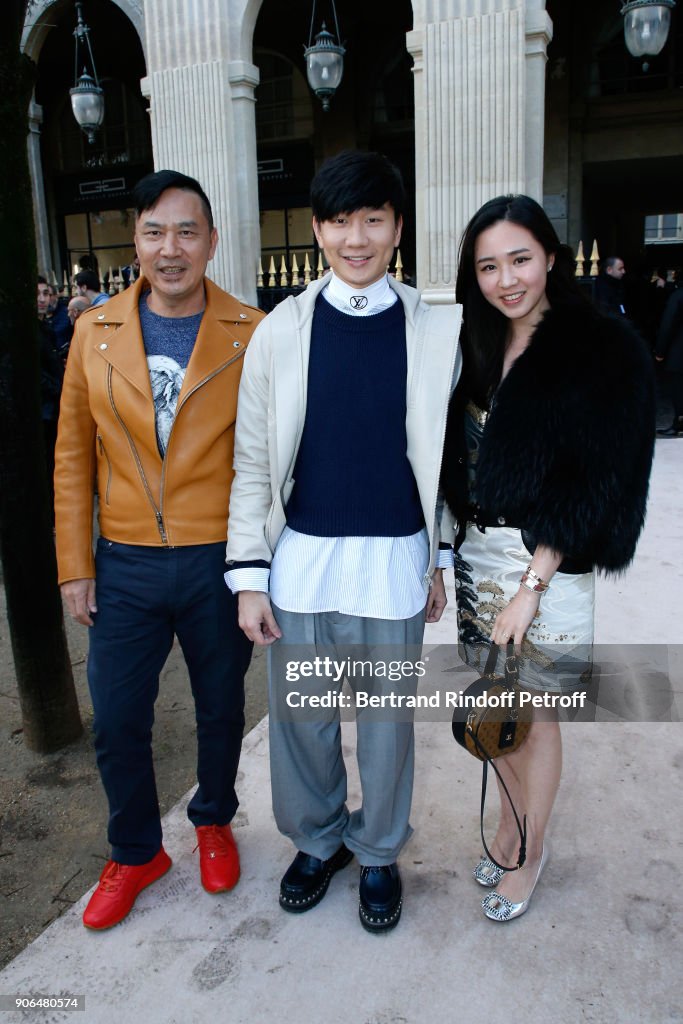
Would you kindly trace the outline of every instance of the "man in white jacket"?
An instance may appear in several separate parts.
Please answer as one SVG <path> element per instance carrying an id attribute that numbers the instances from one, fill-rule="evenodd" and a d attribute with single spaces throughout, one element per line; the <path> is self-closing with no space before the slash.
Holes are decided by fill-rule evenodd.
<path id="1" fill-rule="evenodd" d="M 456 307 L 428 308 L 414 291 L 386 275 L 401 233 L 405 192 L 399 171 L 379 154 L 348 151 L 330 159 L 312 183 L 313 230 L 333 273 L 277 307 L 255 332 L 246 356 L 239 396 L 227 553 L 226 583 L 239 595 L 240 626 L 253 642 L 272 646 L 270 666 L 270 732 L 273 805 L 278 827 L 300 851 L 281 881 L 280 904 L 287 912 L 305 912 L 323 899 L 332 875 L 356 855 L 361 866 L 359 915 L 364 928 L 377 933 L 397 925 L 403 904 L 397 857 L 408 838 L 414 767 L 413 713 L 389 713 L 386 708 L 416 692 L 424 622 L 439 620 L 446 602 L 441 568 L 451 562 L 452 523 L 446 521 L 437 493 L 448 400 L 460 370 L 458 343 L 460 312 Z M 357 756 L 363 794 L 362 806 L 350 813 L 346 806 L 346 775 L 341 751 L 340 708 L 354 703 L 341 689 L 345 675 L 361 707 L 369 689 L 378 702 L 357 715 Z M 351 663 L 363 660 L 361 673 Z"/>

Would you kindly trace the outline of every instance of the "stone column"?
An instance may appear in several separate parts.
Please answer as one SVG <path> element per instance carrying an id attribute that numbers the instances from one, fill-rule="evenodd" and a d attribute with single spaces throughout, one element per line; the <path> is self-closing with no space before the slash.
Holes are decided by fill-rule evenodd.
<path id="1" fill-rule="evenodd" d="M 526 57 L 525 136 L 526 142 L 525 165 L 525 192 L 539 202 L 543 201 L 543 177 L 545 118 L 545 104 L 547 48 L 552 38 L 552 23 L 548 14 L 544 9 L 532 9 L 530 3 L 526 12 L 525 27 Z"/>
<path id="2" fill-rule="evenodd" d="M 27 142 L 35 228 L 38 274 L 47 274 L 54 268 L 59 275 L 59 267 L 53 268 L 50 246 L 49 232 L 40 146 L 40 134 L 43 117 L 42 107 L 32 101 L 29 108 L 29 130 Z M 58 283 L 61 288 L 62 283 L 61 278 Z"/>
<path id="3" fill-rule="evenodd" d="M 543 78 L 544 48 L 550 36 L 550 23 L 540 0 L 426 0 L 415 4 L 415 28 L 407 37 L 408 50 L 414 56 L 417 238 L 417 280 L 427 302 L 453 303 L 459 241 L 469 218 L 487 199 L 502 193 L 529 191 L 539 197 L 542 193 L 543 124 Z"/>
<path id="4" fill-rule="evenodd" d="M 238 212 L 233 221 L 232 229 L 241 259 L 241 272 L 243 276 L 242 293 L 250 303 L 256 303 L 256 280 L 260 250 L 260 230 L 255 113 L 255 89 L 259 82 L 259 68 L 250 62 L 233 60 L 228 67 L 228 77 L 231 88 L 233 119 L 233 142 L 243 157 L 234 164 L 230 182 L 234 209 Z"/>
<path id="5" fill-rule="evenodd" d="M 225 4 L 219 0 L 179 0 L 171 6 L 163 0 L 145 0 L 148 48 L 148 75 L 143 87 L 149 98 L 155 168 L 173 167 L 198 179 L 210 198 L 220 239 L 218 249 L 207 273 L 222 287 L 252 304 L 256 297 L 256 271 L 259 243 L 254 98 L 253 92 L 258 80 L 258 69 L 248 61 L 231 58 L 239 47 L 230 31 L 231 11 L 238 2 Z"/>

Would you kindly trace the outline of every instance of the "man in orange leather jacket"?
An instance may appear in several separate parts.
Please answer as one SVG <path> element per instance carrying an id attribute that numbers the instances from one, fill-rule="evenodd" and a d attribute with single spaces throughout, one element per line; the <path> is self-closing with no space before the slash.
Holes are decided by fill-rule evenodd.
<path id="1" fill-rule="evenodd" d="M 239 859 L 230 824 L 238 805 L 234 787 L 243 730 L 244 679 L 252 648 L 237 625 L 236 602 L 223 582 L 225 536 L 230 490 L 238 387 L 246 345 L 262 314 L 216 287 L 204 274 L 218 242 L 209 201 L 198 182 L 174 171 L 161 171 L 145 177 L 135 188 L 135 240 L 143 274 L 133 287 L 79 317 L 68 362 L 61 405 L 56 460 L 56 529 L 59 577 L 64 602 L 74 619 L 90 628 L 88 678 L 93 704 L 96 755 L 110 810 L 108 837 L 113 851 L 82 919 L 87 927 L 101 930 L 117 923 L 130 911 L 139 892 L 166 872 L 171 862 L 163 847 L 150 739 L 160 672 L 177 635 L 188 667 L 197 716 L 198 785 L 187 812 L 197 831 L 202 885 L 211 893 L 232 889 L 239 877 Z M 99 535 L 95 556 L 91 547 L 95 480 L 99 499 Z"/>

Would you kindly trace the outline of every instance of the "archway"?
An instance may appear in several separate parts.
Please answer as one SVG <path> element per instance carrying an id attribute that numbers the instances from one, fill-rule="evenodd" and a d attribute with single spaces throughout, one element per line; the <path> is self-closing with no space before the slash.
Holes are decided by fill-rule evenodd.
<path id="1" fill-rule="evenodd" d="M 87 252 L 98 260 L 101 276 L 129 262 L 133 254 L 130 197 L 132 185 L 153 166 L 149 120 L 139 84 L 145 73 L 145 61 L 140 31 L 123 10 L 131 6 L 123 0 L 104 0 L 84 4 L 84 16 L 91 30 L 91 40 L 98 72 L 105 94 L 105 119 L 93 145 L 89 144 L 71 114 L 69 91 L 74 81 L 74 4 L 59 0 L 45 9 L 26 38 L 26 49 L 38 63 L 35 100 L 42 117 L 40 160 L 43 189 L 36 189 L 37 220 L 43 220 L 43 231 L 49 234 L 49 265 L 39 269 L 56 272 L 59 282 Z"/>
<path id="2" fill-rule="evenodd" d="M 415 273 L 414 185 L 415 181 L 414 114 L 412 63 L 406 48 L 406 33 L 412 29 L 413 12 L 410 0 L 369 4 L 354 0 L 338 6 L 340 29 L 346 50 L 344 77 L 327 114 L 306 83 L 302 46 L 309 37 L 310 8 L 295 11 L 273 0 L 265 0 L 258 8 L 254 2 L 247 5 L 244 26 L 253 19 L 253 60 L 261 73 L 261 84 L 256 91 L 257 152 L 259 167 L 259 203 L 263 244 L 267 261 L 273 253 L 277 270 L 282 253 L 290 267 L 292 254 L 308 251 L 318 258 L 311 230 L 308 194 L 311 178 L 324 159 L 345 148 L 378 149 L 399 165 L 408 189 L 409 201 L 401 252 L 407 276 Z M 327 16 L 325 4 L 317 5 L 320 19 Z M 270 104 L 270 114 L 258 106 Z M 279 88 L 275 83 L 280 68 Z"/>

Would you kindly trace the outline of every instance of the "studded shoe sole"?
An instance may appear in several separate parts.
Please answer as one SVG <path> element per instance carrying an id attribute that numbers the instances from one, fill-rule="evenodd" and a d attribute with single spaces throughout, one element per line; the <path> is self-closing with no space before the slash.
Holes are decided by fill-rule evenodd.
<path id="1" fill-rule="evenodd" d="M 303 913 L 311 909 L 321 901 L 326 893 L 332 877 L 335 873 L 344 868 L 353 859 L 353 853 L 343 846 L 326 862 L 326 870 L 315 890 L 302 896 L 289 895 L 283 891 L 282 884 L 279 899 L 279 904 L 286 911 L 292 913 Z"/>
<path id="2" fill-rule="evenodd" d="M 362 868 L 361 873 L 359 908 L 359 918 L 364 929 L 373 933 L 378 933 L 391 930 L 397 925 L 400 919 L 402 910 L 402 886 L 400 875 L 396 872 L 396 892 L 394 902 L 388 906 L 379 905 L 373 908 L 371 900 L 363 899 L 363 891 L 364 885 Z"/>
<path id="3" fill-rule="evenodd" d="M 395 907 L 390 911 L 384 914 L 379 914 L 366 910 L 360 902 L 359 905 L 359 916 L 362 926 L 369 932 L 377 933 L 390 930 L 398 924 L 402 910 L 402 896 Z"/>

